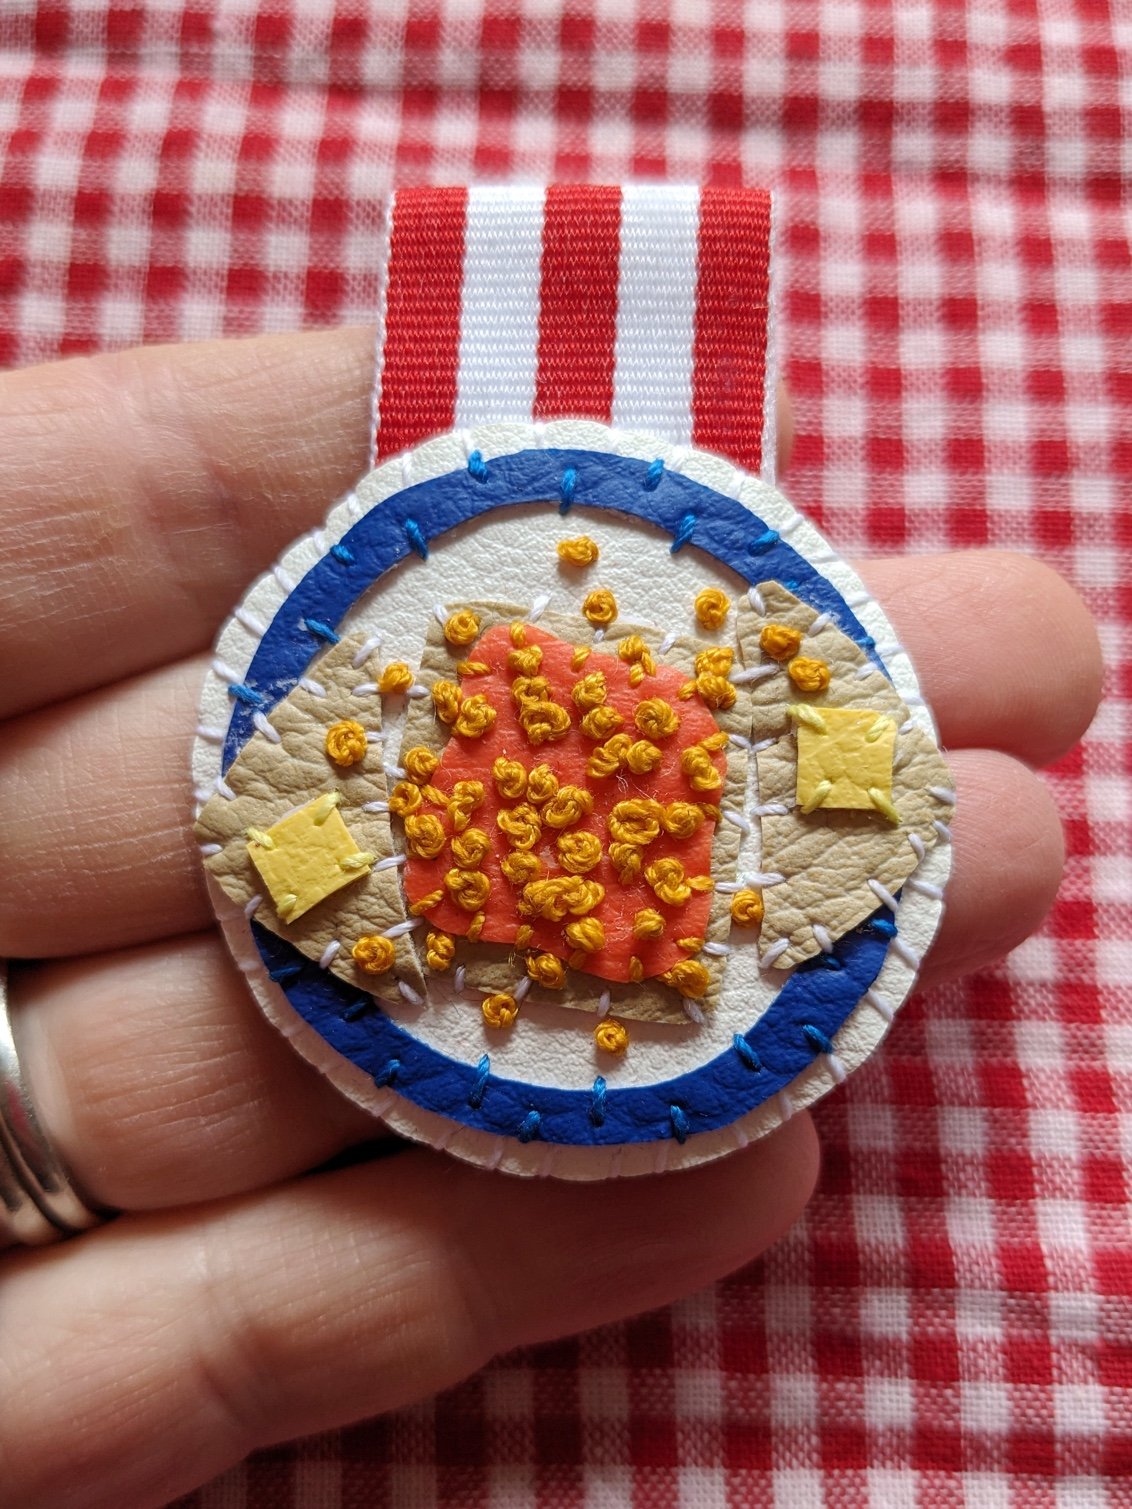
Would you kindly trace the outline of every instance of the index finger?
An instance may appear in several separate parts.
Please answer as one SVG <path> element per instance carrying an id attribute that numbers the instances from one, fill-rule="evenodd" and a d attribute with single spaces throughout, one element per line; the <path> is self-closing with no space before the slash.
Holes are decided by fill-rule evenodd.
<path id="1" fill-rule="evenodd" d="M 374 331 L 359 326 L 320 332 L 147 348 L 18 371 L 0 377 L 0 718 L 105 684 L 206 647 L 244 588 L 298 535 L 315 524 L 366 468 Z M 779 455 L 784 457 L 791 439 L 789 409 L 779 393 Z"/>

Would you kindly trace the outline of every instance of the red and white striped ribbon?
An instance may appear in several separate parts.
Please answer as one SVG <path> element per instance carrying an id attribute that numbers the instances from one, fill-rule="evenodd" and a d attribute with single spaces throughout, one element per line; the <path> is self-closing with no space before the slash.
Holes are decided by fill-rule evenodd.
<path id="1" fill-rule="evenodd" d="M 714 451 L 773 482 L 775 434 L 771 266 L 771 199 L 762 190 L 657 186 L 423 188 L 398 191 L 391 202 L 373 409 L 373 456 L 383 459 L 449 429 L 496 421 L 586 417 Z"/>

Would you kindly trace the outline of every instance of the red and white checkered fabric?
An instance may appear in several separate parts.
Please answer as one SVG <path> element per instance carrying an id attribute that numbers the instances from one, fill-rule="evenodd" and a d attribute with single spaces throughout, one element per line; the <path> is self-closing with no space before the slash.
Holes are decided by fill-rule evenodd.
<path id="1" fill-rule="evenodd" d="M 817 1112 L 827 1153 L 822 1189 L 801 1226 L 758 1265 L 664 1313 L 503 1359 L 432 1404 L 297 1447 L 262 1454 L 193 1497 L 194 1506 L 500 1505 L 1077 1506 L 1132 1503 L 1131 946 L 1127 700 L 1130 692 L 1132 251 L 1126 209 L 1132 38 L 1127 9 L 1098 0 L 849 0 L 833 4 L 678 0 L 6 0 L 0 7 L 0 362 L 21 363 L 136 342 L 372 319 L 377 298 L 375 240 L 382 198 L 392 184 L 552 180 L 772 183 L 781 203 L 781 333 L 801 431 L 789 488 L 845 552 L 995 543 L 1039 553 L 1082 587 L 1099 619 L 1110 663 L 1109 698 L 1088 740 L 1050 776 L 1066 820 L 1071 862 L 1051 923 L 1003 967 L 907 1005 L 885 1049 Z"/>

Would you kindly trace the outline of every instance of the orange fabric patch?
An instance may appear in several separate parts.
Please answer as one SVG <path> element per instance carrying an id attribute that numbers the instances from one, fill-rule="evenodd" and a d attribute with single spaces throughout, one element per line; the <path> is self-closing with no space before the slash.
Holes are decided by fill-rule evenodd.
<path id="1" fill-rule="evenodd" d="M 584 674 L 604 673 L 607 700 L 631 730 L 639 702 L 662 697 L 676 710 L 680 723 L 674 734 L 659 741 L 663 755 L 655 770 L 637 775 L 624 768 L 605 779 L 588 775 L 587 762 L 598 741 L 581 732 L 582 713 L 571 697 L 582 673 L 571 667 L 576 647 L 535 626 L 526 626 L 526 643 L 544 651 L 539 674 L 547 679 L 553 700 L 569 711 L 570 727 L 565 737 L 532 745 L 519 722 L 511 688 L 515 673 L 506 664 L 513 647 L 508 626 L 496 626 L 483 636 L 474 653 L 490 670 L 475 680 L 475 691 L 491 703 L 498 714 L 493 727 L 476 740 L 452 733 L 432 783 L 447 795 L 461 779 L 482 781 L 485 798 L 474 814 L 475 825 L 491 837 L 492 847 L 480 865 L 490 882 L 480 940 L 511 945 L 523 927 L 526 947 L 571 961 L 572 966 L 610 981 L 628 981 L 638 970 L 630 961 L 640 959 L 644 977 L 657 977 L 685 956 L 677 940 L 705 932 L 711 904 L 711 891 L 694 891 L 683 905 L 665 905 L 641 873 L 636 880 L 622 881 L 609 858 L 608 814 L 617 803 L 641 797 L 661 803 L 699 803 L 712 799 L 695 790 L 679 767 L 682 750 L 720 732 L 709 710 L 697 701 L 678 700 L 685 674 L 661 664 L 635 688 L 630 682 L 631 667 L 612 655 L 592 652 L 585 661 Z M 498 794 L 491 767 L 500 756 L 521 763 L 528 772 L 538 765 L 549 765 L 561 786 L 572 785 L 592 794 L 593 810 L 564 830 L 545 822 L 534 850 L 547 877 L 569 876 L 556 843 L 562 833 L 592 833 L 601 842 L 602 859 L 583 877 L 604 887 L 605 897 L 590 914 L 602 924 L 605 944 L 582 958 L 564 930 L 573 917 L 557 923 L 519 912 L 523 889 L 506 880 L 499 863 L 512 851 L 496 820 L 501 810 L 525 804 L 528 798 L 507 799 Z M 434 860 L 409 855 L 403 881 L 410 905 L 440 890 L 444 898 L 427 911 L 430 928 L 466 936 L 472 918 L 444 890 L 444 877 L 453 865 L 451 818 L 439 813 L 449 840 Z M 665 858 L 678 858 L 687 877 L 710 876 L 715 820 L 709 815 L 689 838 L 662 832 L 641 850 L 642 870 Z M 645 941 L 634 935 L 635 917 L 644 908 L 660 911 L 667 924 L 661 936 Z M 722 776 L 726 770 L 726 754 L 714 750 L 710 756 Z"/>

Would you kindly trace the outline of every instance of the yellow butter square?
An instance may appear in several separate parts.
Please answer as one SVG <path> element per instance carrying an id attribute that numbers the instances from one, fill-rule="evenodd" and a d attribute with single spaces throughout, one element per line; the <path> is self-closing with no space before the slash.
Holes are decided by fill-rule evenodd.
<path id="1" fill-rule="evenodd" d="M 873 711 L 822 707 L 813 710 L 818 719 L 798 722 L 797 802 L 804 810 L 833 809 L 876 809 L 870 790 L 876 791 L 891 803 L 893 758 L 897 728 L 894 719 Z"/>
<path id="2" fill-rule="evenodd" d="M 339 889 L 353 882 L 369 870 L 373 858 L 359 849 L 331 798 L 320 796 L 254 837 L 249 833 L 248 854 L 267 887 L 278 914 L 284 921 L 293 921 Z"/>

